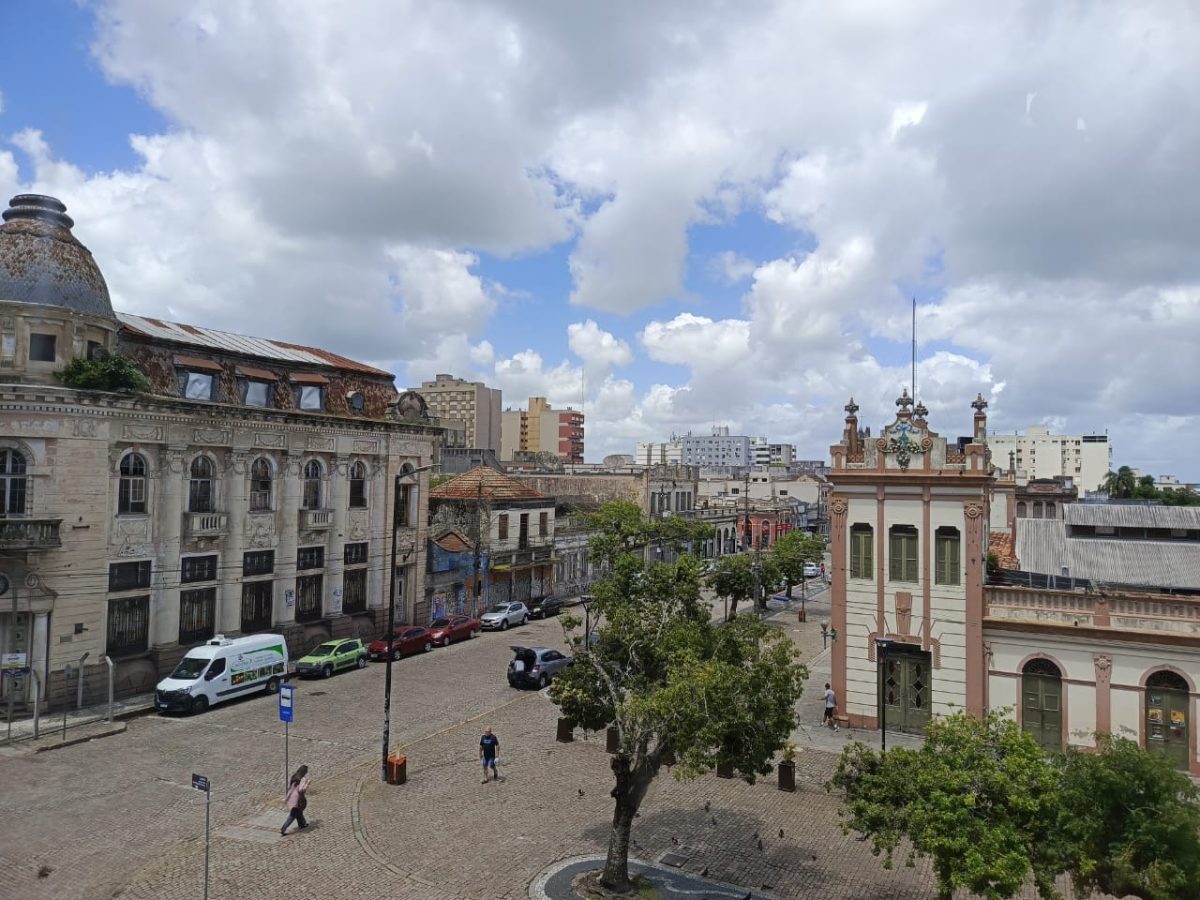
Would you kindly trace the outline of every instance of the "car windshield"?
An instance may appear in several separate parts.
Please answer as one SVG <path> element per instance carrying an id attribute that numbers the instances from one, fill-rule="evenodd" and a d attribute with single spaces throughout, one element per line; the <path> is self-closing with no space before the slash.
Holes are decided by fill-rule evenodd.
<path id="1" fill-rule="evenodd" d="M 443 628 L 449 626 L 450 623 L 448 619 L 444 618 L 440 618 L 433 621 L 430 627 L 435 629 L 438 628 Z"/>
<path id="2" fill-rule="evenodd" d="M 179 663 L 171 675 L 172 678 L 182 680 L 194 680 L 202 674 L 211 660 L 207 658 L 191 657 L 185 656 Z"/>
<path id="3" fill-rule="evenodd" d="M 489 613 L 497 613 L 502 614 L 508 612 L 508 605 L 496 605 L 489 609 Z"/>
<path id="4" fill-rule="evenodd" d="M 334 652 L 338 645 L 337 643 L 331 643 L 324 643 L 316 647 L 309 655 L 318 656 L 323 656 L 328 655 Z"/>

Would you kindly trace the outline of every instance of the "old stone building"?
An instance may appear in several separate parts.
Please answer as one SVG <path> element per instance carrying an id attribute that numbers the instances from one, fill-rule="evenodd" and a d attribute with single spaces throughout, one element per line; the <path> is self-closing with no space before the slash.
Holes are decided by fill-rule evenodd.
<path id="1" fill-rule="evenodd" d="M 1178 768 L 1200 775 L 1196 721 L 1200 679 L 1200 599 L 1191 592 L 1171 594 L 1195 566 L 1198 525 L 1147 511 L 1068 505 L 1064 519 L 1013 517 L 1015 481 L 998 476 L 990 461 L 984 400 L 976 398 L 973 435 L 959 450 L 929 428 L 924 408 L 905 394 L 899 399 L 896 419 L 875 438 L 864 438 L 851 400 L 842 441 L 831 448 L 832 626 L 832 679 L 848 721 L 855 726 L 917 732 L 933 717 L 964 709 L 977 715 L 992 709 L 1008 710 L 1045 749 L 1094 746 L 1097 732 L 1126 736 L 1167 755 Z M 1072 555 L 1077 570 L 1084 560 L 1105 582 L 1079 580 L 1066 561 Z M 1007 570 L 985 578 L 989 546 Z M 1016 557 L 1011 534 L 1002 529 L 1017 526 Z M 1129 525 L 1130 535 L 1115 534 L 1120 525 Z"/>
<path id="2" fill-rule="evenodd" d="M 64 205 L 52 198 L 26 195 L 13 198 L 0 231 L 0 542 L 0 643 L 19 673 L 2 684 L 22 704 L 36 691 L 53 704 L 75 694 L 81 669 L 85 701 L 104 697 L 110 659 L 118 695 L 148 691 L 189 647 L 214 635 L 276 630 L 286 635 L 293 655 L 332 635 L 375 634 L 386 598 L 395 521 L 399 618 L 412 620 L 415 588 L 423 582 L 426 473 L 439 432 L 428 423 L 420 397 L 397 394 L 391 374 L 321 350 L 113 312 L 106 284 L 88 250 L 75 238 Z M 150 382 L 147 390 L 113 391 L 69 387 L 55 376 L 75 358 L 101 363 L 115 353 L 133 360 Z"/>

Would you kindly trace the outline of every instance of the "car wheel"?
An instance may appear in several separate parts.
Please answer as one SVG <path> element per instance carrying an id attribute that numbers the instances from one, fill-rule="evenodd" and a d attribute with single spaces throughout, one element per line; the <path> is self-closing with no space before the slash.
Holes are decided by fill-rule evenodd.
<path id="1" fill-rule="evenodd" d="M 356 666 L 358 669 L 362 669 L 366 667 L 367 663 L 367 658 L 364 656 L 359 656 L 356 661 Z"/>
<path id="2" fill-rule="evenodd" d="M 443 638 L 442 643 L 442 647 L 448 647 L 452 641 L 448 635 Z"/>
<path id="3" fill-rule="evenodd" d="M 333 673 L 333 669 L 332 665 L 326 664 L 322 670 L 322 677 L 327 679 L 331 677 Z"/>
<path id="4" fill-rule="evenodd" d="M 527 624 L 529 619 L 529 615 L 525 615 L 522 619 L 520 624 L 523 626 Z"/>
<path id="5" fill-rule="evenodd" d="M 190 706 L 190 710 L 191 714 L 203 714 L 208 708 L 209 704 L 207 698 L 203 696 L 193 697 Z"/>
<path id="6" fill-rule="evenodd" d="M 280 683 L 280 679 L 276 677 L 272 677 L 267 681 L 265 690 L 267 694 L 274 694 L 279 691 Z"/>
<path id="7" fill-rule="evenodd" d="M 501 620 L 500 629 L 503 631 L 509 629 L 509 623 L 507 618 Z"/>
<path id="8" fill-rule="evenodd" d="M 539 689 L 544 689 L 548 686 L 549 682 L 549 677 L 545 674 L 543 674 L 539 677 L 538 684 Z"/>
<path id="9" fill-rule="evenodd" d="M 433 649 L 433 645 L 431 641 L 426 641 L 424 648 L 424 652 L 428 653 Z"/>
<path id="10" fill-rule="evenodd" d="M 402 652 L 400 648 L 394 648 L 392 658 L 395 661 L 399 661 L 402 657 Z"/>
<path id="11" fill-rule="evenodd" d="M 470 636 L 472 639 L 477 637 L 480 635 L 481 631 L 478 627 L 470 632 Z"/>

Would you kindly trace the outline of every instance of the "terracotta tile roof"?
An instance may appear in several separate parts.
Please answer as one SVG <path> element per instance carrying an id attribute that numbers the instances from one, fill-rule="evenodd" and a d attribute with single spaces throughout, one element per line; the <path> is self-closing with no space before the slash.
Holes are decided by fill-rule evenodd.
<path id="1" fill-rule="evenodd" d="M 434 540 L 434 543 L 447 552 L 452 553 L 458 553 L 470 551 L 473 546 L 458 532 L 451 530 Z"/>
<path id="2" fill-rule="evenodd" d="M 487 500 L 512 500 L 543 499 L 544 495 L 509 476 L 487 466 L 479 466 L 455 477 L 434 489 L 429 494 L 431 500 L 476 500 L 481 497 Z"/>
<path id="3" fill-rule="evenodd" d="M 998 565 L 1000 569 L 1020 570 L 1019 562 L 1014 549 L 1014 539 L 1012 533 L 1005 531 L 994 531 L 989 534 L 989 553 L 995 555 L 998 560 Z"/>

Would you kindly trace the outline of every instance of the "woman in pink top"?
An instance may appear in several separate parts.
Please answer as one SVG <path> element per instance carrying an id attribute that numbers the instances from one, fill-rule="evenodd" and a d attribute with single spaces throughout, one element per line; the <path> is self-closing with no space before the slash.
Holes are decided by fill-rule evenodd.
<path id="1" fill-rule="evenodd" d="M 291 777 L 285 799 L 285 804 L 289 810 L 289 814 L 281 829 L 281 835 L 285 834 L 288 828 L 294 821 L 298 823 L 300 829 L 307 828 L 307 823 L 303 813 L 307 804 L 306 793 L 309 787 L 308 766 L 302 765 Z"/>

